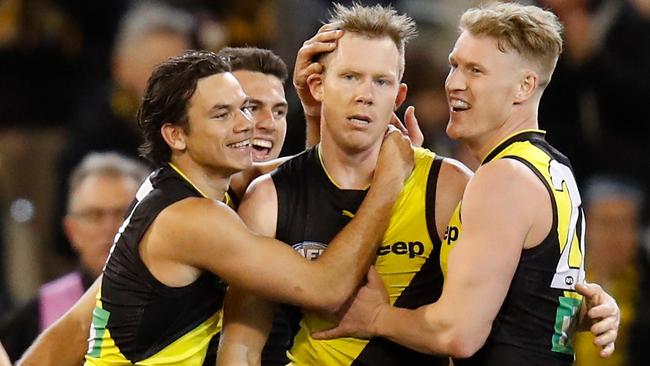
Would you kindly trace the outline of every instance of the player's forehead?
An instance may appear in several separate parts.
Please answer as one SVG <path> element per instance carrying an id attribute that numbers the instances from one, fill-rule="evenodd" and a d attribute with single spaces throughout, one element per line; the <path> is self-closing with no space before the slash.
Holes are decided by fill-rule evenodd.
<path id="1" fill-rule="evenodd" d="M 357 33 L 351 32 L 346 32 L 339 40 L 335 51 L 330 54 L 325 56 L 323 60 L 327 69 L 356 69 L 374 73 L 387 74 L 398 76 L 400 64 L 400 54 L 398 48 L 389 36 L 385 36 L 371 37 Z"/>
<path id="2" fill-rule="evenodd" d="M 190 108 L 197 109 L 202 112 L 206 112 L 217 107 L 227 107 L 238 108 L 246 102 L 247 97 L 239 83 L 232 73 L 227 72 L 207 76 L 198 80 L 195 92 L 190 99 Z"/>

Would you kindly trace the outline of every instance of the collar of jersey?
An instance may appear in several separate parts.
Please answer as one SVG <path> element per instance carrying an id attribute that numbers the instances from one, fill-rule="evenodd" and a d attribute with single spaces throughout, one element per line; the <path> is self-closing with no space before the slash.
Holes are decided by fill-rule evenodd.
<path id="1" fill-rule="evenodd" d="M 321 153 L 320 145 L 317 145 L 316 150 L 317 148 L 318 157 L 322 168 L 326 175 L 330 181 L 337 189 L 342 190 L 346 190 L 346 189 L 339 186 L 330 174 L 324 164 Z M 368 185 L 363 188 L 358 190 L 362 190 L 364 191 L 369 189 L 371 185 Z"/>
<path id="2" fill-rule="evenodd" d="M 174 170 L 187 182 L 200 194 L 205 198 L 209 197 L 197 187 L 181 170 L 173 164 L 174 163 L 168 162 L 169 166 Z"/>
<path id="3" fill-rule="evenodd" d="M 524 129 L 526 130 L 521 130 L 513 133 L 509 135 L 503 139 L 493 148 L 490 151 L 481 162 L 481 165 L 489 161 L 492 156 L 495 155 L 495 151 L 503 147 L 504 143 L 515 136 L 526 133 L 536 133 L 544 135 L 546 134 L 546 131 L 539 129 Z"/>

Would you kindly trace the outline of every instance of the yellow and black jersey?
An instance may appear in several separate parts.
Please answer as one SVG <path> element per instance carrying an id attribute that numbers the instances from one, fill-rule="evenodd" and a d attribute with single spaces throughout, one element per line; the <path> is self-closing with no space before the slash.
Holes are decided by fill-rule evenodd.
<path id="1" fill-rule="evenodd" d="M 583 297 L 575 291 L 575 284 L 583 282 L 585 275 L 584 255 L 585 251 L 584 231 L 585 223 L 580 196 L 569 160 L 545 141 L 543 130 L 526 130 L 513 135 L 501 143 L 485 158 L 483 165 L 498 159 L 515 159 L 533 171 L 547 188 L 552 203 L 553 217 L 552 227 L 547 237 L 537 246 L 523 250 L 507 296 L 497 315 L 486 343 L 474 356 L 466 360 L 453 360 L 456 366 L 474 365 L 497 365 L 501 366 L 520 365 L 572 365 L 574 358 L 572 339 Z M 447 256 L 462 232 L 462 211 L 460 203 L 449 224 L 441 253 L 441 262 L 446 272 Z M 494 250 L 499 250 L 498 243 L 494 243 Z"/>
<path id="2" fill-rule="evenodd" d="M 139 254 L 139 242 L 151 224 L 163 209 L 184 198 L 205 196 L 172 166 L 158 169 L 141 186 L 117 234 L 103 273 L 103 278 L 94 311 L 85 365 L 215 365 L 217 342 L 214 336 L 219 329 L 220 313 L 226 288 L 225 283 L 212 273 L 205 272 L 194 282 L 184 287 L 168 287 L 156 279 L 146 267 Z"/>
<path id="3" fill-rule="evenodd" d="M 415 167 L 396 202 L 390 223 L 377 253 L 376 268 L 389 292 L 391 303 L 398 307 L 413 308 L 436 301 L 441 293 L 443 279 L 439 263 L 440 246 L 435 223 L 435 194 L 438 175 L 442 159 L 426 149 L 417 149 L 415 153 Z M 309 259 L 315 259 L 340 230 L 352 219 L 368 190 L 351 190 L 341 189 L 329 178 L 320 158 L 317 146 L 288 161 L 272 174 L 278 197 L 278 219 L 276 231 L 276 238 L 292 245 L 294 249 Z M 314 314 L 306 312 L 298 314 L 299 327 L 288 355 L 291 365 L 448 365 L 448 358 L 422 354 L 381 338 L 367 340 L 348 338 L 323 341 L 317 341 L 310 336 L 311 332 L 328 328 L 334 325 Z"/>

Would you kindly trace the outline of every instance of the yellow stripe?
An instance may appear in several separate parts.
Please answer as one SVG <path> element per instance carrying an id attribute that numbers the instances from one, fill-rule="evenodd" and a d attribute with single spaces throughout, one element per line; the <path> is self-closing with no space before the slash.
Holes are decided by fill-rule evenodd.
<path id="1" fill-rule="evenodd" d="M 170 161 L 168 164 L 184 179 L 201 194 L 204 198 L 208 198 L 208 196 L 204 193 L 177 167 L 172 163 Z"/>
<path id="2" fill-rule="evenodd" d="M 524 129 L 526 130 L 521 130 L 516 132 L 509 135 L 503 139 L 490 150 L 482 159 L 481 165 L 482 164 L 483 164 L 485 158 L 491 155 L 494 150 L 500 147 L 507 140 L 516 135 L 529 132 L 535 132 L 539 133 L 546 134 L 546 131 L 539 129 Z"/>

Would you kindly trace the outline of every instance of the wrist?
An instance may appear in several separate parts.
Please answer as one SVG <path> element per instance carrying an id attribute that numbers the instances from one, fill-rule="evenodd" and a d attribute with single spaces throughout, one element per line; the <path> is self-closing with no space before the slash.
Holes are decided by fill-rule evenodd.
<path id="1" fill-rule="evenodd" d="M 374 320 L 370 325 L 368 330 L 371 337 L 387 337 L 386 329 L 386 325 L 390 322 L 390 314 L 393 307 L 389 304 L 381 304 L 378 309 Z"/>

